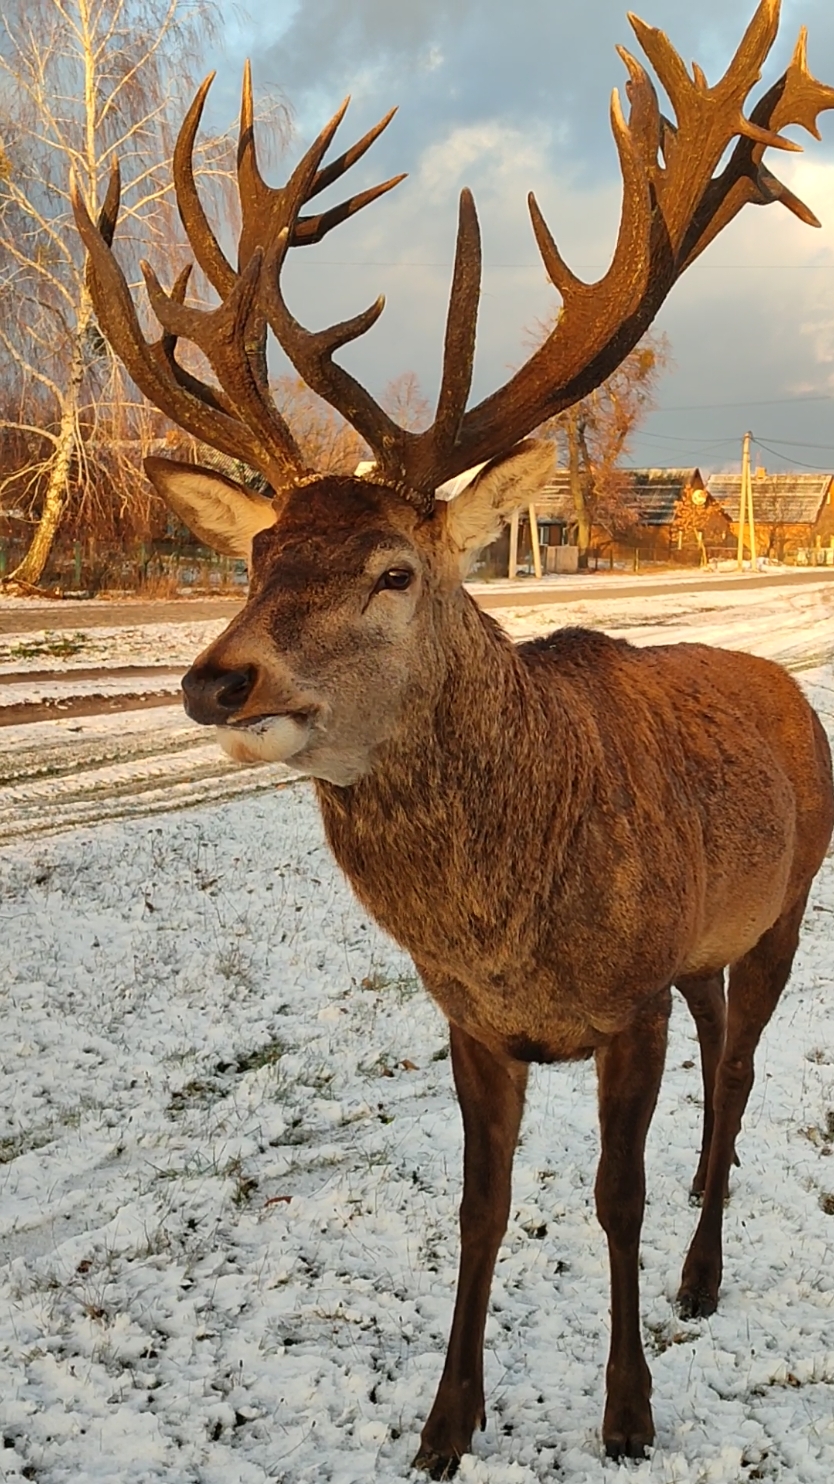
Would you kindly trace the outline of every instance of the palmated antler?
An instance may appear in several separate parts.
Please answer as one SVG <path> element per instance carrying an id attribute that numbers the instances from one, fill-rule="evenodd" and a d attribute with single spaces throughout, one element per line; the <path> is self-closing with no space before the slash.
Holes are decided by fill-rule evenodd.
<path id="1" fill-rule="evenodd" d="M 546 419 L 582 398 L 612 372 L 648 328 L 674 282 L 714 236 L 749 201 L 780 200 L 805 221 L 817 225 L 814 215 L 760 164 L 765 146 L 799 149 L 778 132 L 787 124 L 801 124 L 818 138 L 816 119 L 821 111 L 834 107 L 834 90 L 815 81 L 806 70 L 804 31 L 788 71 L 745 117 L 744 104 L 776 36 L 780 0 L 762 0 L 724 77 L 710 89 L 700 68 L 694 64 L 691 77 L 666 36 L 630 14 L 630 22 L 671 101 L 677 121 L 673 126 L 661 116 L 653 85 L 641 65 L 621 50 L 629 72 L 630 117 L 626 123 L 615 92 L 610 113 L 624 181 L 622 214 L 617 244 L 608 272 L 595 284 L 585 284 L 565 265 L 532 195 L 529 202 L 534 232 L 548 275 L 563 298 L 563 310 L 551 335 L 509 382 L 465 415 L 449 477 L 511 445 Z M 733 136 L 739 136 L 727 167 L 714 179 L 713 173 Z"/>
<path id="2" fill-rule="evenodd" d="M 342 175 L 363 155 L 393 117 L 393 110 L 346 152 L 321 169 L 321 161 L 346 110 L 347 100 L 303 157 L 284 189 L 267 187 L 258 169 L 254 143 L 251 80 L 248 64 L 245 71 L 238 152 L 238 182 L 242 220 L 238 251 L 238 271 L 232 268 L 211 229 L 196 188 L 192 163 L 194 142 L 213 73 L 201 86 L 183 122 L 174 152 L 174 183 L 178 208 L 196 259 L 220 297 L 219 306 L 205 310 L 184 303 L 191 265 L 180 273 L 170 294 L 164 291 L 150 265 L 141 263 L 150 302 L 163 333 L 157 341 L 148 341 L 141 330 L 128 284 L 111 248 L 121 199 L 118 164 L 114 162 L 107 194 L 96 227 L 75 182 L 72 186 L 72 201 L 78 228 L 88 253 L 88 281 L 98 322 L 137 385 L 160 410 L 201 441 L 260 470 L 277 491 L 308 471 L 288 426 L 275 405 L 267 382 L 266 323 L 260 300 L 264 247 L 286 230 L 294 247 L 318 241 L 339 223 L 399 183 L 401 174 L 318 215 L 299 216 L 304 205 Z M 188 339 L 204 353 L 220 385 L 211 387 L 180 365 L 175 354 L 178 339 Z"/>
<path id="3" fill-rule="evenodd" d="M 322 160 L 344 110 L 327 125 L 283 188 L 269 188 L 261 177 L 255 153 L 250 77 L 245 73 L 238 165 L 242 217 L 238 269 L 232 269 L 209 225 L 195 187 L 190 160 L 210 78 L 201 88 L 182 126 L 174 163 L 177 202 L 194 254 L 222 301 L 208 313 L 184 305 L 184 276 L 166 296 L 149 270 L 144 269 L 153 307 L 165 334 L 152 346 L 141 336 L 125 281 L 113 258 L 106 233 L 96 231 L 81 204 L 75 209 L 90 256 L 94 303 L 104 331 L 143 391 L 196 436 L 259 467 L 277 488 L 301 468 L 298 451 L 268 392 L 265 327 L 269 325 L 300 375 L 365 437 L 375 455 L 375 475 L 397 488 L 422 512 L 430 512 L 438 484 L 507 450 L 542 422 L 582 398 L 613 371 L 646 331 L 676 279 L 745 203 L 780 201 L 805 222 L 818 224 L 812 213 L 762 163 L 764 148 L 798 149 L 780 130 L 798 123 L 818 138 L 817 116 L 834 105 L 834 90 L 815 81 L 806 68 L 804 30 L 788 70 L 746 116 L 744 107 L 778 31 L 779 0 L 762 0 L 725 75 L 711 88 L 697 63 L 690 74 L 664 34 L 630 15 L 634 32 L 672 103 L 675 123 L 662 117 L 653 85 L 642 65 L 621 48 L 628 75 L 629 118 L 625 120 L 615 91 L 610 119 L 623 175 L 623 202 L 617 242 L 608 271 L 595 284 L 582 282 L 565 263 L 532 194 L 528 199 L 533 229 L 546 272 L 562 297 L 563 309 L 550 336 L 506 384 L 469 411 L 481 268 L 480 233 L 470 192 L 462 193 L 439 398 L 432 427 L 418 435 L 399 428 L 351 373 L 333 361 L 335 352 L 370 329 L 384 309 L 384 299 L 349 320 L 316 332 L 302 328 L 285 303 L 280 276 L 289 248 L 313 241 L 403 178 L 397 177 L 316 216 L 302 216 L 303 207 L 361 156 L 389 121 L 390 114 L 339 159 L 322 168 Z M 208 388 L 180 368 L 173 352 L 178 335 L 190 338 L 207 354 L 221 387 Z M 732 140 L 736 145 L 722 173 L 713 175 Z"/>

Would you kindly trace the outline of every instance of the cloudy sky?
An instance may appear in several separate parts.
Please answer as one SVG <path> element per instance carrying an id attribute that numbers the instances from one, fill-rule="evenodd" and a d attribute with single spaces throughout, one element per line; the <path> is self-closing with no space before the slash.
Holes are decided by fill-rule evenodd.
<path id="1" fill-rule="evenodd" d="M 488 393 L 524 358 L 525 330 L 558 302 L 544 277 L 526 214 L 526 191 L 533 189 L 564 255 L 583 277 L 602 273 L 614 242 L 619 208 L 619 173 L 608 123 L 608 94 L 624 78 L 615 43 L 640 53 L 625 14 L 625 0 L 320 0 L 272 0 L 268 15 L 228 22 L 216 60 L 222 73 L 215 107 L 230 106 L 242 58 L 252 56 L 256 88 L 279 90 L 292 106 L 296 135 L 274 178 L 286 170 L 348 92 L 354 100 L 342 130 L 347 143 L 396 103 L 400 113 L 356 173 L 358 187 L 406 170 L 407 182 L 316 247 L 296 253 L 286 273 L 287 296 L 301 321 L 314 326 L 346 317 L 385 292 L 387 309 L 370 336 L 343 357 L 376 392 L 401 371 L 415 370 L 428 394 L 436 390 L 459 189 L 473 188 L 481 217 L 485 265 L 474 397 Z M 671 341 L 673 367 L 659 387 L 658 407 L 634 441 L 630 456 L 637 465 L 701 464 L 706 470 L 732 466 L 745 427 L 773 451 L 758 454 L 767 467 L 834 466 L 834 111 L 821 116 L 822 145 L 794 130 L 808 149 L 800 156 L 769 151 L 769 165 L 810 205 L 824 225 L 817 232 L 777 206 L 746 210 L 677 285 L 656 323 Z M 698 60 L 712 84 L 723 71 L 753 11 L 751 0 L 640 0 L 643 19 L 666 30 L 686 61 Z M 781 31 L 763 77 L 764 86 L 784 69 L 801 23 L 809 28 L 809 63 L 815 75 L 834 85 L 834 6 L 830 0 L 784 0 Z"/>

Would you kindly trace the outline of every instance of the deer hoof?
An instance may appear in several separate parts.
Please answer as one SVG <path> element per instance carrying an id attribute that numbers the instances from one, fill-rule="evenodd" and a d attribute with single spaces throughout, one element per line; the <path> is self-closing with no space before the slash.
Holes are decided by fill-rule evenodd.
<path id="1" fill-rule="evenodd" d="M 646 1457 L 646 1451 L 654 1443 L 654 1427 L 650 1403 L 647 1395 L 643 1397 L 631 1396 L 618 1406 L 609 1395 L 603 1420 L 602 1433 L 606 1456 L 614 1460 L 626 1458 L 640 1459 Z"/>
<path id="2" fill-rule="evenodd" d="M 453 1478 L 459 1469 L 460 1457 L 457 1453 L 451 1454 L 440 1452 L 431 1448 L 421 1448 L 413 1461 L 412 1467 L 422 1470 L 433 1480 L 447 1480 Z"/>
<path id="3" fill-rule="evenodd" d="M 681 1287 L 677 1297 L 677 1307 L 680 1317 L 685 1319 L 710 1317 L 716 1310 L 718 1302 L 717 1295 L 705 1287 Z"/>
<path id="4" fill-rule="evenodd" d="M 645 1439 L 630 1436 L 628 1437 L 614 1437 L 605 1441 L 605 1448 L 606 1456 L 614 1461 L 627 1458 L 636 1459 L 644 1459 L 647 1455 L 647 1449 L 651 1447 L 653 1442 L 653 1436 Z"/>

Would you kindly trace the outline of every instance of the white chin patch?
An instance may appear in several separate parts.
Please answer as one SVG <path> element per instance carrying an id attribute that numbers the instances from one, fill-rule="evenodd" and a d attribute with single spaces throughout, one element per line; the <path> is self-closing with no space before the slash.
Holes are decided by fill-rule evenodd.
<path id="1" fill-rule="evenodd" d="M 303 749 L 309 739 L 310 725 L 288 716 L 277 716 L 261 720 L 248 727 L 216 727 L 216 734 L 221 747 L 234 760 L 241 763 L 282 762 L 288 761 Z"/>

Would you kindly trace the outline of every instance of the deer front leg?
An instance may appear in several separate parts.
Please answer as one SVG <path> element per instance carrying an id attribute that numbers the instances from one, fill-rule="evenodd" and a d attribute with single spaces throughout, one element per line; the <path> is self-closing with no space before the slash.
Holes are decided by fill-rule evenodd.
<path id="1" fill-rule="evenodd" d="M 610 1457 L 642 1457 L 655 1438 L 651 1408 L 651 1377 L 641 1343 L 638 1274 L 639 1240 L 645 1200 L 644 1148 L 646 1136 L 655 1105 L 664 1062 L 670 1001 L 668 990 L 627 1028 L 596 1053 L 601 1135 L 601 1155 L 595 1190 L 598 1217 L 608 1240 L 611 1280 L 611 1338 L 606 1377 L 607 1390 L 602 1432 L 606 1451 Z"/>
<path id="2" fill-rule="evenodd" d="M 457 1293 L 448 1350 L 438 1392 L 421 1436 L 420 1449 L 414 1462 L 434 1479 L 450 1479 L 456 1471 L 461 1456 L 468 1451 L 475 1426 L 484 1427 L 483 1344 L 488 1301 L 496 1256 L 506 1229 L 510 1204 L 512 1163 L 523 1110 L 528 1071 L 525 1065 L 499 1059 L 466 1033 L 451 1026 L 452 1067 L 464 1125 L 464 1180 L 460 1215 L 461 1249 Z"/>

